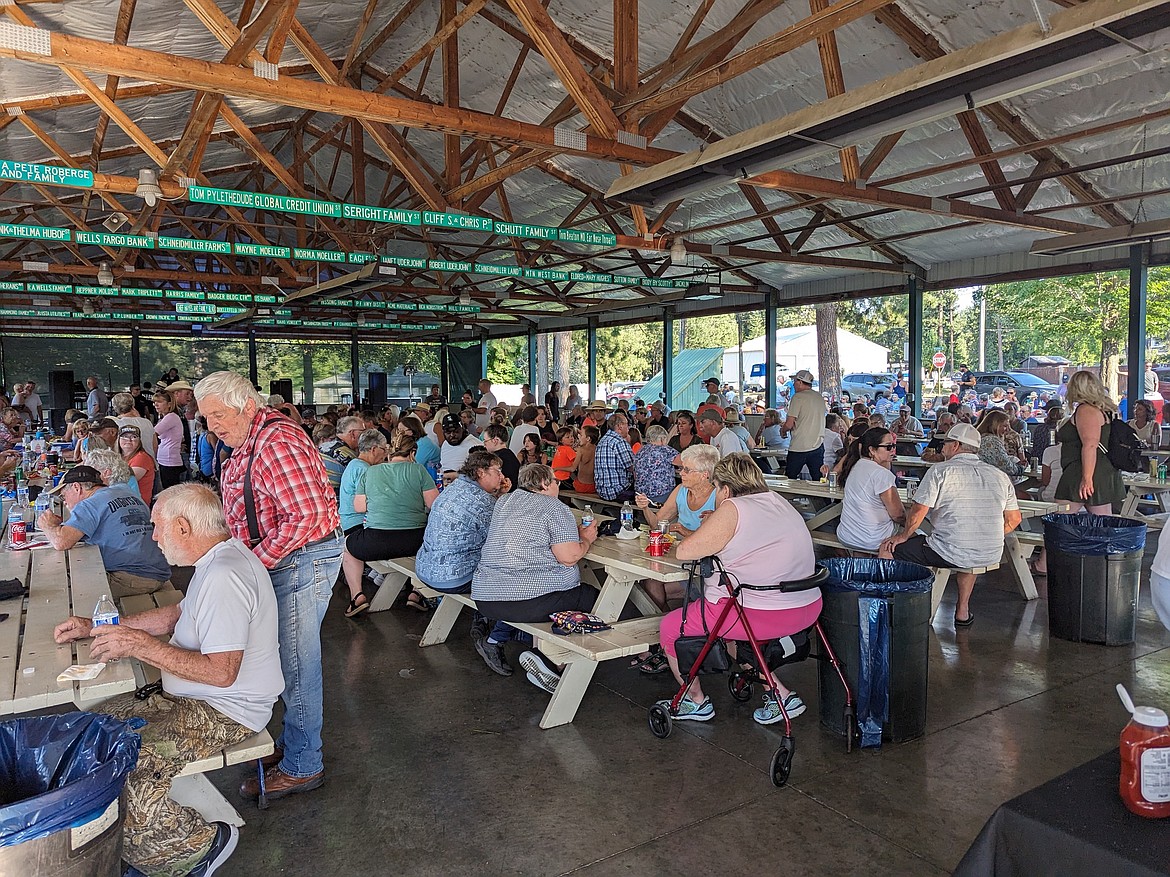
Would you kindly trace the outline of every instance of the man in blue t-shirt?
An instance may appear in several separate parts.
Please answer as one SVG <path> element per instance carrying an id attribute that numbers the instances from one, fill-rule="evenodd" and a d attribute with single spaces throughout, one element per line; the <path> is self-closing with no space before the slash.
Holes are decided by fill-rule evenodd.
<path id="1" fill-rule="evenodd" d="M 36 523 L 55 549 L 64 550 L 71 548 L 83 538 L 99 548 L 112 595 L 115 599 L 136 594 L 147 594 L 162 590 L 173 590 L 170 580 L 171 569 L 154 540 L 149 508 L 143 502 L 134 483 L 105 486 L 98 470 L 88 466 L 77 466 L 66 473 L 58 486 L 49 492 L 60 495 L 70 514 L 68 523 L 51 511 L 43 512 Z"/>

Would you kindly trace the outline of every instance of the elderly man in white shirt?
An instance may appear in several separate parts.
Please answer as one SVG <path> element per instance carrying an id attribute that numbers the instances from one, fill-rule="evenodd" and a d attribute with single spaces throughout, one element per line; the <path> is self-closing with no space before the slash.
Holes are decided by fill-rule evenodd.
<path id="1" fill-rule="evenodd" d="M 998 562 L 1002 555 L 1005 535 L 1020 525 L 1021 517 L 1013 486 L 1005 474 L 977 457 L 982 436 L 972 425 L 960 423 L 949 430 L 943 448 L 944 462 L 932 466 L 925 475 L 915 495 L 903 532 L 881 543 L 880 556 L 936 567 L 963 569 L 986 566 Z M 969 603 L 976 579 L 976 574 L 960 572 L 957 576 L 958 594 L 954 622 L 957 628 L 970 626 L 974 619 Z M 928 516 L 933 529 L 929 535 L 916 534 L 917 529 Z"/>

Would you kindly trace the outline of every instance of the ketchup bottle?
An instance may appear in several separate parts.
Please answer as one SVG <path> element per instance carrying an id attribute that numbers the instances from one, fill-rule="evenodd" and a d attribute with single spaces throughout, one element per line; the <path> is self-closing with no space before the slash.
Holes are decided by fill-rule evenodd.
<path id="1" fill-rule="evenodd" d="M 1124 804 L 1132 813 L 1149 818 L 1170 818 L 1170 720 L 1163 710 L 1146 706 L 1134 706 L 1123 686 L 1117 685 L 1123 701 L 1132 714 L 1132 718 L 1121 734 L 1120 745 L 1121 768 L 1120 773 L 1120 794 Z"/>

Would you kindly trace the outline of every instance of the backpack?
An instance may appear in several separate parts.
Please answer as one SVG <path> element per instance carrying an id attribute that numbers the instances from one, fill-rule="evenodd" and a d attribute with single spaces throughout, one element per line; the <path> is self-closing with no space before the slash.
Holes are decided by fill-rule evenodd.
<path id="1" fill-rule="evenodd" d="M 1140 472 L 1144 470 L 1144 464 L 1141 452 L 1144 445 L 1133 428 L 1121 418 L 1114 418 L 1110 423 L 1110 434 L 1107 448 L 1099 443 L 1098 447 L 1117 470 L 1128 472 Z"/>

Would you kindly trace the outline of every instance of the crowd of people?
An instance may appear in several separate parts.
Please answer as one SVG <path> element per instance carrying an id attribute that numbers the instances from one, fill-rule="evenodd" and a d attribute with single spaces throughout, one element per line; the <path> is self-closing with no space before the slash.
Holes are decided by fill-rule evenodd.
<path id="1" fill-rule="evenodd" d="M 370 610 L 371 561 L 414 556 L 417 580 L 440 593 L 470 593 L 478 605 L 469 633 L 475 649 L 492 673 L 514 675 L 504 645 L 526 636 L 508 623 L 544 622 L 557 611 L 590 611 L 597 591 L 581 582 L 578 564 L 598 537 L 596 522 L 579 523 L 559 493 L 568 490 L 638 507 L 648 524 L 669 523 L 680 561 L 716 554 L 739 580 L 767 584 L 809 577 L 815 565 L 812 541 L 798 511 L 769 487 L 751 449 L 786 449 L 785 473 L 791 478 L 836 475 L 844 493 L 838 535 L 845 546 L 927 565 L 969 570 L 996 561 L 1020 516 L 1013 476 L 1027 464 L 1026 452 L 1040 448 L 1044 494 L 1092 512 L 1108 512 L 1124 495 L 1119 474 L 1103 452 L 1119 411 L 1095 375 L 1078 371 L 1066 385 L 1067 415 L 1054 399 L 1040 424 L 1029 426 L 1009 399 L 976 413 L 957 399 L 937 414 L 933 432 L 905 405 L 828 405 L 808 371 L 797 371 L 783 406 L 766 410 L 754 437 L 713 378 L 708 399 L 693 412 L 621 400 L 614 407 L 553 386 L 540 405 L 528 390 L 515 410 L 499 404 L 487 379 L 449 404 L 437 386 L 414 406 L 298 408 L 280 396 L 263 397 L 245 376 L 218 371 L 191 385 L 173 369 L 147 398 L 138 386 L 111 395 L 92 377 L 85 411 L 69 412 L 66 435 L 77 463 L 55 488 L 70 515 L 42 514 L 38 525 L 55 548 L 68 549 L 83 538 L 100 548 L 114 597 L 171 589 L 172 566 L 194 566 L 194 577 L 178 605 L 124 618 L 119 630 L 93 629 L 89 618 L 69 618 L 55 632 L 59 642 L 93 635 L 95 659 L 140 658 L 163 670 L 163 690 L 142 703 L 122 698 L 103 707 L 113 715 L 147 717 L 142 759 L 132 778 L 125 858 L 144 874 L 183 874 L 224 860 L 235 846 L 235 828 L 205 820 L 165 796 L 169 780 L 191 760 L 245 738 L 267 724 L 278 695 L 284 702 L 283 728 L 264 778 L 271 799 L 314 790 L 324 782 L 321 627 L 336 581 L 345 582 L 347 618 Z M 764 639 L 805 630 L 820 612 L 820 591 L 744 596 L 752 627 Z M 698 632 L 699 615 L 670 608 L 680 595 L 649 581 L 646 593 L 662 609 L 660 649 L 635 658 L 639 670 L 684 678 L 673 641 Z M 0 451 L 10 451 L 44 417 L 32 383 L 20 384 L 20 404 L 0 412 Z M 921 446 L 930 467 L 907 507 L 897 491 L 894 461 L 902 448 Z M 802 699 L 774 674 L 754 721 L 769 724 L 804 711 Z M 528 682 L 555 693 L 562 669 L 528 645 L 516 659 Z M 678 719 L 709 721 L 715 710 L 696 680 L 679 706 Z M 970 626 L 974 574 L 959 573 L 955 626 Z M 706 618 L 716 617 L 728 593 L 712 580 L 701 595 Z M 398 604 L 426 613 L 434 607 L 407 585 Z M 1138 406 L 1133 427 L 1154 437 L 1152 412 Z M 744 639 L 732 612 L 721 635 Z M 239 792 L 255 799 L 260 782 L 250 777 Z M 929 518 L 931 534 L 916 531 Z"/>

